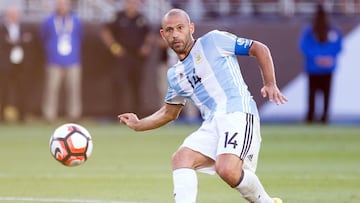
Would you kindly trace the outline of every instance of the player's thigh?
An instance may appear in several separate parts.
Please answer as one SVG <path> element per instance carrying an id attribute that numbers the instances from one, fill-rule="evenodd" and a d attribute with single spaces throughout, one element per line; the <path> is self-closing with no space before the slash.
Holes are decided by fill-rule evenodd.
<path id="1" fill-rule="evenodd" d="M 174 154 L 172 158 L 172 164 L 173 170 L 180 168 L 188 168 L 199 169 L 209 167 L 213 165 L 214 165 L 214 160 L 197 151 L 195 151 L 187 147 L 180 147 Z"/>
<path id="2" fill-rule="evenodd" d="M 217 145 L 218 141 L 218 137 L 215 129 L 213 123 L 209 121 L 209 122 L 205 121 L 199 129 L 188 136 L 175 154 L 176 158 L 180 155 L 188 158 L 188 160 L 194 161 L 195 159 L 196 164 L 194 164 L 198 170 L 199 169 L 209 167 L 209 163 L 213 165 L 216 158 Z M 184 162 L 186 161 L 180 159 Z M 213 173 L 208 171 L 206 172 Z"/>
<path id="3" fill-rule="evenodd" d="M 261 138 L 260 137 L 259 122 L 257 118 L 250 114 L 239 112 L 233 113 L 216 117 L 217 129 L 218 127 L 219 140 L 217 150 L 217 156 L 224 154 L 231 154 L 235 155 L 239 159 L 244 162 L 244 167 L 246 168 L 250 167 L 251 171 L 256 169 L 257 159 L 260 143 Z M 237 162 L 231 162 L 229 167 L 236 167 L 230 165 L 232 164 L 237 165 Z"/>

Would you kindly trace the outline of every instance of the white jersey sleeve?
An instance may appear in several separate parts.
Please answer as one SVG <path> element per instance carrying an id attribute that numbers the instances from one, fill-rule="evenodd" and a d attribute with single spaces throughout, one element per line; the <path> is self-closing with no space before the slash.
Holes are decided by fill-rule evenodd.
<path id="1" fill-rule="evenodd" d="M 211 32 L 210 31 L 210 36 L 215 37 L 214 41 L 215 45 L 219 50 L 219 52 L 225 55 L 245 55 L 249 55 L 249 51 L 251 46 L 253 42 L 253 40 L 239 37 L 231 33 L 225 31 L 221 31 L 215 30 Z"/>

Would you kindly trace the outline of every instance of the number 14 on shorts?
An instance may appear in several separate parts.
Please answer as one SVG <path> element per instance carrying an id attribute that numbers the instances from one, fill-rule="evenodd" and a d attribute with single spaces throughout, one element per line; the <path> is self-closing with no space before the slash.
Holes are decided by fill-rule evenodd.
<path id="1" fill-rule="evenodd" d="M 236 137 L 238 134 L 237 132 L 233 134 L 228 133 L 230 132 L 225 132 L 225 137 L 224 148 L 230 147 L 231 144 L 234 150 L 236 148 L 238 144 L 236 138 Z"/>

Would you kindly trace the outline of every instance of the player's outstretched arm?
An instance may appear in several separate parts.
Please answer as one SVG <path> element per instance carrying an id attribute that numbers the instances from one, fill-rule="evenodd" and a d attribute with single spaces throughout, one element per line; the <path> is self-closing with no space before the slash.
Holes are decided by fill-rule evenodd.
<path id="1" fill-rule="evenodd" d="M 161 127 L 170 122 L 177 119 L 183 107 L 183 105 L 179 105 L 165 104 L 164 106 L 150 116 L 140 119 L 138 118 L 136 114 L 132 113 L 126 113 L 118 115 L 118 116 L 120 123 L 127 125 L 130 128 L 136 131 L 142 131 L 149 130 Z"/>
<path id="2" fill-rule="evenodd" d="M 272 58 L 270 51 L 268 47 L 262 43 L 257 41 L 253 41 L 253 43 L 250 49 L 250 56 L 255 56 L 257 59 L 260 66 L 261 74 L 262 74 L 263 84 L 264 85 L 261 90 L 261 93 L 263 97 L 268 97 L 270 102 L 274 101 L 277 105 L 287 102 L 287 98 L 283 95 L 277 86 L 276 81 L 273 61 Z"/>

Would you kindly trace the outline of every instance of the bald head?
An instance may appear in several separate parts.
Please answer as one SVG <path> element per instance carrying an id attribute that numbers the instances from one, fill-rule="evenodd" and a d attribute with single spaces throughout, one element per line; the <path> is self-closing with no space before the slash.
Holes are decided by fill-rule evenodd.
<path id="1" fill-rule="evenodd" d="M 9 6 L 6 10 L 6 20 L 11 23 L 17 23 L 19 21 L 20 15 L 20 11 L 18 7 L 16 6 Z"/>
<path id="2" fill-rule="evenodd" d="M 162 22 L 162 29 L 159 31 L 162 37 L 168 44 L 171 49 L 173 49 L 178 56 L 179 60 L 185 58 L 190 51 L 195 41 L 192 35 L 195 29 L 194 24 L 190 22 L 190 18 L 188 14 L 184 11 L 180 9 L 172 9 L 164 15 Z"/>
<path id="3" fill-rule="evenodd" d="M 58 14 L 62 16 L 66 16 L 70 10 L 70 5 L 71 7 L 70 2 L 71 4 L 70 0 L 57 0 L 55 3 L 55 8 Z"/>
<path id="4" fill-rule="evenodd" d="M 183 20 L 190 24 L 190 18 L 189 16 L 184 10 L 180 9 L 171 9 L 171 10 L 167 12 L 164 16 L 162 20 L 162 26 L 164 29 L 164 23 L 165 25 L 167 21 L 168 21 L 170 17 L 174 17 L 175 16 L 183 18 Z"/>

